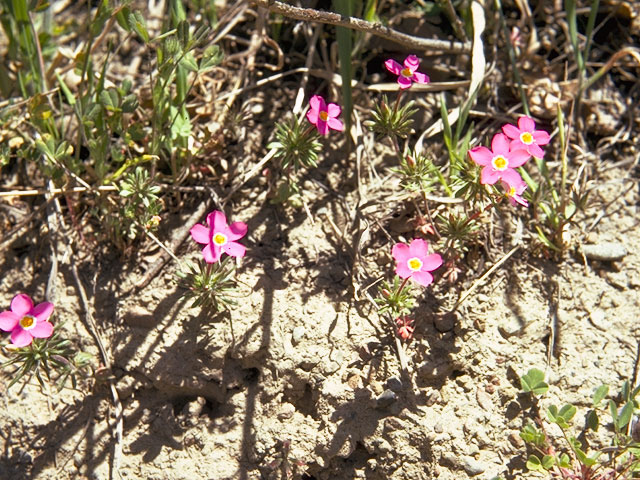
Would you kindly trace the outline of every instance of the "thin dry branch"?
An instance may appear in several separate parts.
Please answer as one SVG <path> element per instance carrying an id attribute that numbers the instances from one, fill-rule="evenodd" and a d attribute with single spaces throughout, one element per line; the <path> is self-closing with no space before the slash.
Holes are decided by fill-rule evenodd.
<path id="1" fill-rule="evenodd" d="M 410 48 L 425 52 L 439 51 L 449 53 L 469 53 L 472 45 L 468 42 L 449 41 L 434 39 L 427 39 L 404 34 L 378 23 L 372 23 L 358 18 L 340 15 L 336 13 L 321 11 L 309 8 L 301 8 L 285 4 L 281 2 L 272 0 L 251 0 L 251 3 L 292 19 L 342 26 L 378 36 Z"/>

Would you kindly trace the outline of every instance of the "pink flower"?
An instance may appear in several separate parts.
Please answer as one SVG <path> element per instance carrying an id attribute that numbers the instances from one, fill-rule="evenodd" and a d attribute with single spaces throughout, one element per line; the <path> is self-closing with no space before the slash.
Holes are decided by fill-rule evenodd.
<path id="1" fill-rule="evenodd" d="M 548 144 L 550 140 L 550 136 L 546 131 L 540 130 L 535 130 L 535 122 L 531 117 L 523 116 L 518 119 L 518 127 L 510 124 L 505 124 L 502 128 L 503 132 L 511 139 L 510 150 L 524 149 L 532 156 L 539 158 L 543 157 L 544 153 L 540 146 Z"/>
<path id="2" fill-rule="evenodd" d="M 394 60 L 392 59 L 385 60 L 385 67 L 393 74 L 398 75 L 398 79 L 397 81 L 401 89 L 405 89 L 410 88 L 413 82 L 424 84 L 429 83 L 430 79 L 427 75 L 416 71 L 419 65 L 420 61 L 415 55 L 409 55 L 404 61 L 404 67 Z"/>
<path id="3" fill-rule="evenodd" d="M 47 338 L 51 336 L 53 332 L 53 325 L 47 321 L 53 312 L 54 306 L 52 303 L 46 302 L 41 303 L 34 307 L 33 303 L 29 296 L 22 294 L 18 294 L 11 301 L 11 310 L 0 313 L 0 329 L 7 332 L 11 330 L 11 339 L 13 347 L 25 347 L 32 343 L 33 338 Z"/>
<path id="4" fill-rule="evenodd" d="M 318 131 L 322 135 L 327 135 L 330 128 L 338 131 L 344 131 L 344 124 L 336 118 L 341 114 L 341 107 L 334 103 L 329 103 L 328 106 L 322 96 L 315 95 L 309 100 L 310 108 L 306 115 L 310 123 L 316 126 Z"/>
<path id="5" fill-rule="evenodd" d="M 201 244 L 206 244 L 202 252 L 204 258 L 207 263 L 214 263 L 219 261 L 223 251 L 231 256 L 238 257 L 243 257 L 246 252 L 245 247 L 235 241 L 246 235 L 247 231 L 247 225 L 242 222 L 236 222 L 228 226 L 225 214 L 220 211 L 215 211 L 208 214 L 207 219 L 208 228 L 201 224 L 197 224 L 192 227 L 190 231 L 192 238 L 197 242 Z"/>
<path id="6" fill-rule="evenodd" d="M 521 196 L 524 191 L 527 187 L 527 184 L 522 179 L 518 184 L 514 185 L 510 185 L 503 180 L 501 183 L 505 191 L 505 194 L 509 200 L 512 206 L 519 204 L 525 207 L 528 207 L 528 202 L 523 198 Z"/>
<path id="7" fill-rule="evenodd" d="M 428 254 L 428 243 L 421 239 L 413 239 L 409 245 L 399 243 L 393 246 L 392 251 L 392 255 L 397 262 L 395 273 L 401 278 L 410 278 L 417 283 L 423 286 L 427 286 L 433 282 L 433 277 L 429 272 L 439 268 L 442 264 L 442 257 L 438 254 Z"/>
<path id="8" fill-rule="evenodd" d="M 477 164 L 484 167 L 481 173 L 481 183 L 492 185 L 501 180 L 512 186 L 517 185 L 522 181 L 521 177 L 513 168 L 521 166 L 530 158 L 530 154 L 526 150 L 522 149 L 510 150 L 509 145 L 509 141 L 506 135 L 499 133 L 492 138 L 492 151 L 483 146 L 475 147 L 468 152 L 471 159 Z"/>

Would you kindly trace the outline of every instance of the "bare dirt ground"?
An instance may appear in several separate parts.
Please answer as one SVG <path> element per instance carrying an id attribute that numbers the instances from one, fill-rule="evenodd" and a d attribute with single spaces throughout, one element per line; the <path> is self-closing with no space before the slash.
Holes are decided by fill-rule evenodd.
<path id="1" fill-rule="evenodd" d="M 134 288 L 162 254 L 152 242 L 144 239 L 126 254 L 100 241 L 99 224 L 88 216 L 71 229 L 75 246 L 73 258 L 62 258 L 52 274 L 52 251 L 63 252 L 62 240 L 49 232 L 42 210 L 20 234 L 1 246 L 0 302 L 5 310 L 15 293 L 27 291 L 43 299 L 47 282 L 56 281 L 55 318 L 77 347 L 100 358 L 70 266 L 75 263 L 89 299 L 91 311 L 113 366 L 103 377 L 113 379 L 122 408 L 123 430 L 119 438 L 113 397 L 106 380 L 81 382 L 77 389 L 41 389 L 35 380 L 7 389 L 10 371 L 1 375 L 0 479 L 118 479 L 112 469 L 117 455 L 121 479 L 192 480 L 287 479 L 285 451 L 298 479 L 444 480 L 540 478 L 525 468 L 526 449 L 518 433 L 527 420 L 528 398 L 520 394 L 519 376 L 534 366 L 545 371 L 551 388 L 544 402 L 574 403 L 584 415 L 593 389 L 606 382 L 616 391 L 625 379 L 635 383 L 640 349 L 640 247 L 637 133 L 639 129 L 637 78 L 621 77 L 620 70 L 639 73 L 631 62 L 613 70 L 591 88 L 584 106 L 586 144 L 570 150 L 571 182 L 582 165 L 592 194 L 576 225 L 568 230 L 570 247 L 563 259 L 549 258 L 526 226 L 529 213 L 505 208 L 487 213 L 485 223 L 494 227 L 465 255 L 461 277 L 451 284 L 437 271 L 435 284 L 419 292 L 414 339 L 405 345 L 409 368 L 402 372 L 392 331 L 381 321 L 363 291 L 392 271 L 391 245 L 414 237 L 412 202 L 402 202 L 390 145 L 377 143 L 366 130 L 359 134 L 365 153 L 333 135 L 317 168 L 304 176 L 306 210 L 271 204 L 265 176 L 254 176 L 225 204 L 229 218 L 248 223 L 247 254 L 238 266 L 238 305 L 224 316 L 191 307 L 174 281 L 175 265 L 170 262 L 141 289 Z M 212 187 L 220 198 L 266 154 L 274 122 L 291 110 L 302 78 L 298 74 L 241 93 L 235 102 L 246 107 L 232 134 L 217 125 L 226 143 L 211 160 L 212 172 L 194 174 L 188 184 Z M 519 102 L 498 37 L 499 28 L 490 25 L 484 33 L 486 54 L 495 69 L 471 114 L 481 133 L 500 122 L 487 118 L 500 108 L 500 115 Z M 188 219 L 204 202 L 210 212 L 216 201 L 197 190 L 167 200 L 158 236 L 165 242 L 191 226 Z M 548 80 L 545 96 L 566 93 L 560 78 L 549 73 L 562 70 L 563 63 L 552 59 L 545 35 L 560 33 L 547 24 L 539 28 L 543 44 L 525 67 L 529 85 Z M 372 38 L 360 81 L 365 87 L 386 80 L 380 62 L 415 52 Z M 231 78 L 246 66 L 237 38 L 249 39 L 256 18 L 247 12 L 222 45 L 226 55 L 221 74 Z M 469 75 L 469 56 L 423 58 L 423 68 L 434 80 Z M 1 216 L 7 232 L 44 201 L 39 197 L 6 202 Z M 434 93 L 411 92 L 421 107 L 412 142 L 440 115 Z M 610 242 L 623 243 L 628 253 L 616 262 L 592 260 L 582 255 L 582 245 L 602 245 Z M 624 15 L 612 13 L 603 30 L 637 42 L 638 34 Z M 485 279 L 456 312 L 446 315 L 469 287 L 515 246 L 520 247 L 499 269 Z M 365 121 L 373 93 L 355 88 L 356 114 Z M 553 130 L 556 104 L 539 100 L 535 114 Z M 603 63 L 618 46 L 604 36 L 595 43 L 594 56 Z M 200 248 L 188 238 L 175 248 L 180 259 L 197 258 Z M 338 95 L 339 87 L 313 76 L 306 87 L 307 97 L 320 88 Z M 293 39 L 285 53 L 288 69 L 304 64 L 306 51 L 296 57 Z M 274 73 L 258 66 L 246 75 L 247 85 Z M 263 45 L 254 58 L 258 65 L 273 61 L 273 51 Z M 442 140 L 435 137 L 425 146 L 437 159 L 443 156 Z M 14 173 L 3 170 L 2 183 L 9 189 Z M 322 51 L 332 40 L 330 34 L 319 43 Z M 139 45 L 122 47 L 134 57 Z M 411 19 L 394 28 L 413 29 Z M 487 6 L 488 23 L 498 19 Z M 438 26 L 428 27 L 448 39 Z M 542 61 L 544 76 L 534 64 Z"/>

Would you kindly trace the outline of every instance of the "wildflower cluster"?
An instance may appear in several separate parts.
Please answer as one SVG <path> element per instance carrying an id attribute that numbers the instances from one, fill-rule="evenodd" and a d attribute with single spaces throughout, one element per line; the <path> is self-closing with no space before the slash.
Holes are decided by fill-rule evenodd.
<path id="1" fill-rule="evenodd" d="M 313 95 L 310 100 L 306 117 L 310 124 L 306 128 L 296 119 L 277 123 L 275 132 L 276 140 L 267 146 L 275 152 L 274 156 L 280 160 L 279 168 L 284 176 L 284 181 L 277 186 L 273 202 L 278 203 L 290 202 L 296 204 L 300 193 L 297 176 L 299 170 L 303 168 L 313 168 L 317 166 L 317 159 L 322 147 L 318 135 L 327 136 L 331 130 L 344 131 L 344 124 L 338 118 L 341 113 L 341 107 L 335 103 L 327 103 L 321 95 Z"/>
<path id="2" fill-rule="evenodd" d="M 41 374 L 42 370 L 48 380 L 52 379 L 52 369 L 57 372 L 57 389 L 61 389 L 69 378 L 75 388 L 77 374 L 86 377 L 91 369 L 90 364 L 92 356 L 83 352 L 72 352 L 69 341 L 61 337 L 54 326 L 49 320 L 54 310 L 54 305 L 48 301 L 35 305 L 30 297 L 25 294 L 17 294 L 11 301 L 10 310 L 0 312 L 0 330 L 11 333 L 11 343 L 5 347 L 9 357 L 1 366 L 16 366 L 9 387 L 26 377 L 26 382 L 33 374 L 40 384 L 45 385 Z"/>
<path id="3" fill-rule="evenodd" d="M 247 235 L 248 226 L 243 222 L 235 222 L 229 225 L 225 214 L 221 211 L 213 211 L 206 216 L 207 226 L 198 223 L 190 229 L 191 238 L 199 244 L 205 245 L 202 251 L 202 259 L 196 264 L 186 264 L 186 270 L 177 272 L 180 285 L 187 290 L 186 296 L 194 299 L 193 306 L 201 306 L 218 312 L 228 308 L 235 303 L 231 297 L 235 289 L 235 283 L 232 278 L 235 271 L 233 263 L 228 260 L 232 257 L 241 258 L 246 255 L 246 247 L 236 241 Z M 223 253 L 229 255 L 221 260 Z"/>
<path id="4" fill-rule="evenodd" d="M 502 128 L 503 133 L 494 134 L 491 145 L 491 150 L 483 146 L 478 146 L 472 149 L 468 153 L 472 161 L 482 167 L 481 178 L 481 183 L 487 185 L 495 185 L 499 180 L 507 197 L 512 205 L 520 204 L 526 207 L 529 203 L 521 197 L 527 185 L 520 175 L 515 169 L 522 166 L 533 156 L 542 158 L 544 153 L 541 147 L 549 143 L 550 137 L 548 133 L 542 130 L 536 130 L 534 120 L 525 116 L 519 118 L 517 127 L 506 123 Z"/>
<path id="5" fill-rule="evenodd" d="M 377 300 L 380 313 L 388 312 L 395 321 L 398 336 L 405 340 L 410 340 L 414 332 L 413 321 L 409 314 L 415 302 L 413 298 L 404 288 L 410 280 L 424 287 L 430 286 L 434 279 L 431 272 L 439 268 L 444 261 L 438 253 L 429 253 L 429 245 L 425 240 L 417 238 L 412 240 L 410 244 L 398 243 L 392 247 L 392 255 L 396 262 L 395 272 L 397 276 L 394 280 L 393 284 L 385 283 Z"/>

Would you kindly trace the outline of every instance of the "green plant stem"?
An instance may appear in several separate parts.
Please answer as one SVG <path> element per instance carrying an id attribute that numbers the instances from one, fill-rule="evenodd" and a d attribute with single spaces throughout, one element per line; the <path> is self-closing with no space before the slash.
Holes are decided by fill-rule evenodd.
<path id="1" fill-rule="evenodd" d="M 425 204 L 425 208 L 427 213 L 428 218 L 433 228 L 435 234 L 438 239 L 441 239 L 441 235 L 440 235 L 435 222 L 434 221 L 431 214 L 426 193 L 424 190 L 421 190 L 422 197 Z"/>
<path id="2" fill-rule="evenodd" d="M 523 106 L 523 110 L 527 116 L 530 116 L 530 112 L 526 95 L 517 65 L 515 52 L 512 44 L 502 8 L 501 0 L 494 0 L 494 3 L 499 14 L 501 24 L 503 31 L 511 65 L 512 65 L 513 77 L 517 84 Z"/>

